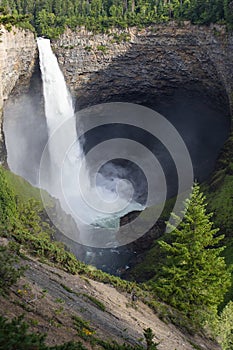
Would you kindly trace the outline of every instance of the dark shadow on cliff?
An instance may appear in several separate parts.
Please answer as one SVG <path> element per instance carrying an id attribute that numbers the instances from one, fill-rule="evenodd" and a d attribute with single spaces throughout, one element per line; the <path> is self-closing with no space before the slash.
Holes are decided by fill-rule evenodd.
<path id="1" fill-rule="evenodd" d="M 190 65 L 190 71 L 177 72 L 176 67 L 166 66 L 161 70 L 156 62 L 152 63 L 150 58 L 147 59 L 141 50 L 141 57 L 137 63 L 142 71 L 140 76 L 134 62 L 135 52 L 133 48 L 126 55 L 114 58 L 107 69 L 91 74 L 89 82 L 85 82 L 80 89 L 76 91 L 77 97 L 76 109 L 78 110 L 92 105 L 109 102 L 129 102 L 144 105 L 158 112 L 164 116 L 175 126 L 185 143 L 190 153 L 193 165 L 195 179 L 201 182 L 207 179 L 213 170 L 220 150 L 228 136 L 230 131 L 230 111 L 228 97 L 223 85 L 220 80 L 214 65 L 209 65 L 208 70 L 201 71 L 202 67 L 194 68 Z M 92 131 L 85 135 L 85 144 L 84 148 L 87 152 L 98 143 L 110 138 L 123 137 L 132 139 L 145 145 L 155 153 L 163 167 L 166 175 L 169 191 L 168 197 L 174 196 L 177 186 L 177 179 L 176 172 L 168 153 L 163 152 L 156 154 L 160 147 L 155 139 L 142 131 L 140 132 L 121 126 L 109 125 Z M 125 247 L 120 248 L 117 253 L 119 262 L 118 271 L 124 270 L 124 264 L 127 260 L 127 265 L 136 261 L 135 257 L 150 248 L 154 239 L 163 233 L 163 220 L 158 222 L 152 230 L 137 242 Z M 114 255 L 108 250 L 94 250 L 90 248 L 89 256 L 94 258 L 87 260 L 108 271 L 113 272 L 108 265 L 114 266 Z M 143 177 L 138 174 L 133 182 L 140 186 L 144 186 Z M 144 187 L 144 194 L 148 190 Z M 108 121 L 111 125 L 111 116 Z M 137 59 L 140 52 L 138 48 Z M 148 68 L 144 63 L 148 62 Z M 157 69 L 159 73 L 154 73 Z"/>
<path id="2" fill-rule="evenodd" d="M 177 72 L 176 67 L 168 66 L 160 69 L 158 64 L 149 58 L 145 58 L 142 53 L 135 73 L 135 53 L 132 49 L 123 56 L 115 58 L 107 69 L 92 74 L 91 79 L 82 86 L 77 92 L 77 108 L 79 109 L 96 104 L 110 102 L 127 102 L 139 104 L 149 107 L 162 114 L 176 127 L 186 144 L 192 159 L 195 177 L 199 181 L 203 181 L 210 175 L 220 150 L 229 133 L 230 128 L 229 107 L 227 95 L 213 66 L 209 66 L 209 71 L 201 76 L 191 66 L 191 72 Z M 42 91 L 38 65 L 32 78 L 29 93 L 11 99 L 10 104 L 14 105 L 17 98 L 22 108 L 15 117 L 14 133 L 11 146 L 12 154 L 18 150 L 12 164 L 21 168 L 23 176 L 32 183 L 36 184 L 37 171 L 42 150 L 47 140 L 46 120 L 41 112 L 42 104 Z M 164 227 L 164 220 L 159 220 L 150 232 L 133 244 L 116 249 L 96 249 L 82 246 L 59 234 L 59 239 L 65 242 L 79 259 L 92 264 L 108 272 L 115 274 L 121 274 L 127 266 L 135 263 L 137 255 L 147 251 L 155 239 L 163 233 Z M 156 139 L 144 131 L 119 125 L 108 125 L 103 128 L 97 128 L 85 135 L 84 149 L 86 153 L 97 144 L 107 139 L 120 137 L 129 138 L 143 144 L 155 154 L 164 169 L 168 185 L 168 197 L 175 196 L 177 189 L 177 174 L 174 162 L 165 147 Z M 147 194 L 147 184 L 142 172 L 133 165 L 120 159 L 116 159 L 112 163 L 116 166 L 127 168 L 128 175 L 138 194 L 138 200 L 144 201 Z M 122 223 L 134 218 L 135 213 L 123 219 Z M 70 228 L 73 224 L 72 219 L 70 219 Z M 21 112 L 21 120 L 17 119 Z M 6 136 L 10 136 L 5 128 Z M 66 223 L 69 227 L 69 217 Z M 13 131 L 12 126 L 7 129 Z M 140 50 L 136 53 L 140 56 Z"/>

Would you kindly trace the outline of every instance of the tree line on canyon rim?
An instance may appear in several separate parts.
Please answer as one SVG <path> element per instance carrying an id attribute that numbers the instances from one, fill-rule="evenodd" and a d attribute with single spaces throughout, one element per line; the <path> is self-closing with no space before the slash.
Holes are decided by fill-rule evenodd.
<path id="1" fill-rule="evenodd" d="M 52 38 L 56 38 L 63 33 L 67 26 L 74 30 L 78 26 L 84 25 L 88 29 L 97 32 L 105 32 L 111 27 L 118 27 L 124 29 L 131 26 L 143 27 L 155 23 L 161 23 L 166 22 L 172 19 L 180 21 L 189 20 L 195 24 L 201 24 L 208 25 L 212 23 L 226 24 L 230 31 L 233 27 L 233 0 L 130 0 L 26 0 L 0 0 L 1 11 L 0 14 L 0 23 L 7 25 L 10 30 L 10 25 L 16 25 L 36 31 L 37 35 Z"/>

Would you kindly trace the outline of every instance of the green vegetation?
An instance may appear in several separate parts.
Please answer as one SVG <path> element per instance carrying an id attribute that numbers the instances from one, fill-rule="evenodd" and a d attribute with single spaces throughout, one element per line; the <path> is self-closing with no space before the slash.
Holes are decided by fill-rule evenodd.
<path id="1" fill-rule="evenodd" d="M 208 204 L 207 209 L 208 212 L 213 212 L 212 221 L 214 222 L 214 226 L 220 228 L 220 233 L 225 235 L 221 245 L 226 247 L 221 254 L 225 259 L 226 264 L 230 269 L 233 265 L 233 236 L 232 232 L 233 224 L 233 214 L 232 216 L 233 201 L 233 135 L 231 135 L 223 148 L 220 156 L 217 162 L 215 172 L 208 182 L 202 186 L 202 189 L 206 195 Z M 148 251 L 143 262 L 133 268 L 131 272 L 131 278 L 144 282 L 156 275 L 160 267 L 165 264 L 166 256 L 166 252 L 161 250 L 159 242 L 162 239 L 169 242 L 171 239 L 170 234 L 164 234 L 163 237 L 155 241 L 149 252 Z M 220 306 L 220 310 L 231 300 L 233 300 L 233 273 L 232 276 L 232 286 L 225 295 L 224 301 Z"/>
<path id="2" fill-rule="evenodd" d="M 99 270 L 92 266 L 89 266 L 77 260 L 75 256 L 65 249 L 64 245 L 60 242 L 54 241 L 54 229 L 45 221 L 45 214 L 43 210 L 42 203 L 30 198 L 30 195 L 38 195 L 38 190 L 33 188 L 29 183 L 23 181 L 25 192 L 21 193 L 20 186 L 21 181 L 20 178 L 11 173 L 7 172 L 0 166 L 0 218 L 0 236 L 7 237 L 15 242 L 15 249 L 22 247 L 28 252 L 33 255 L 46 259 L 47 262 L 55 264 L 66 271 L 73 274 L 79 273 L 79 274 L 104 283 L 109 283 L 121 291 L 125 291 L 130 292 L 134 286 L 134 283 L 122 280 L 118 277 L 112 276 Z M 104 307 L 99 304 L 99 309 Z M 14 189 L 18 190 L 16 195 Z M 139 291 L 141 289 L 137 287 Z"/>
<path id="3" fill-rule="evenodd" d="M 229 238 L 224 241 L 226 247 L 222 254 L 225 258 L 226 263 L 231 269 L 233 265 L 233 238 Z M 224 300 L 223 304 L 220 306 L 223 306 L 231 300 L 233 300 L 233 272 L 232 270 L 231 283 L 232 286 L 226 294 Z"/>
<path id="4" fill-rule="evenodd" d="M 45 222 L 43 217 L 44 215 L 42 204 L 34 199 L 28 199 L 31 195 L 38 196 L 38 190 L 33 190 L 32 186 L 22 180 L 24 185 L 22 190 L 20 190 L 20 186 L 21 182 L 19 177 L 10 174 L 0 167 L 0 223 L 0 235 L 11 238 L 20 245 L 24 246 L 27 251 L 34 255 L 45 258 L 49 261 L 58 265 L 70 273 L 74 273 L 81 272 L 85 265 L 78 261 L 73 254 L 65 250 L 64 246 L 62 243 L 54 241 L 54 229 Z M 18 195 L 15 195 L 14 188 L 18 190 Z"/>
<path id="5" fill-rule="evenodd" d="M 30 30 L 30 31 L 35 32 L 35 29 L 31 23 L 32 21 L 33 16 L 30 14 L 20 14 L 16 11 L 9 11 L 9 7 L 7 6 L 1 6 L 2 2 L 0 0 L 0 24 L 4 25 L 7 30 L 10 31 L 12 30 L 12 26 L 15 26 Z"/>
<path id="6" fill-rule="evenodd" d="M 204 198 L 198 186 L 194 186 L 191 198 L 187 200 L 185 218 L 173 232 L 156 241 L 142 264 L 134 269 L 135 276 L 150 278 L 149 283 L 139 286 L 132 282 L 127 282 L 82 263 L 60 243 L 54 241 L 54 229 L 46 222 L 39 190 L 34 188 L 24 180 L 0 167 L 0 235 L 11 239 L 10 247 L 0 247 L 0 293 L 6 293 L 10 286 L 16 282 L 24 271 L 17 264 L 21 246 L 30 253 L 58 266 L 68 272 L 74 274 L 78 273 L 101 282 L 110 284 L 119 290 L 129 292 L 136 288 L 138 296 L 158 313 L 162 317 L 182 326 L 189 317 L 199 326 L 207 322 L 217 323 L 216 332 L 219 336 L 223 350 L 233 349 L 233 303 L 233 288 L 225 295 L 230 284 L 230 273 L 226 266 L 233 266 L 233 237 L 232 233 L 233 221 L 233 135 L 226 144 L 214 175 L 209 183 L 204 187 L 208 200 L 208 210 L 214 214 L 207 214 Z M 183 20 L 189 20 L 193 23 L 208 25 L 212 23 L 226 24 L 229 30 L 233 30 L 233 15 L 232 0 L 197 1 L 193 0 L 178 1 L 152 0 L 128 0 L 124 1 L 116 0 L 50 0 L 24 1 L 0 0 L 0 22 L 10 32 L 14 25 L 34 31 L 41 36 L 56 38 L 63 33 L 67 26 L 73 29 L 83 25 L 94 32 L 108 32 L 110 27 L 116 27 L 124 30 L 132 25 L 140 28 L 156 23 L 164 23 L 173 19 L 178 20 L 181 25 Z M 0 316 L 0 349 L 26 349 L 86 350 L 82 343 L 70 343 L 50 348 L 44 344 L 45 336 L 28 333 L 28 327 L 21 318 L 9 321 Z M 79 337 L 106 349 L 134 349 L 130 346 L 103 341 L 94 336 L 95 331 L 87 321 L 75 316 L 74 321 Z M 148 349 L 156 349 L 158 344 L 154 343 L 152 329 L 145 329 L 144 334 Z M 111 43 L 129 42 L 129 34 L 123 33 L 109 35 Z M 81 294 L 101 310 L 105 312 L 105 305 L 92 296 Z M 107 49 L 106 45 L 98 45 L 97 50 L 105 54 Z M 156 301 L 157 296 L 170 305 L 171 309 Z M 94 48 L 86 45 L 85 50 L 90 53 Z M 211 221 L 220 228 L 221 236 Z M 70 288 L 62 285 L 70 293 L 74 293 Z M 57 298 L 56 303 L 63 302 Z M 219 318 L 216 313 L 221 310 Z"/>
<path id="7" fill-rule="evenodd" d="M 80 317 L 76 316 L 73 316 L 74 324 L 75 328 L 77 331 L 79 336 L 84 340 L 90 340 L 92 335 L 96 332 L 94 330 L 90 325 L 90 323 L 84 320 Z"/>
<path id="8" fill-rule="evenodd" d="M 113 39 L 110 41 L 113 43 L 118 43 L 118 44 L 122 42 L 127 42 L 131 39 L 130 38 L 129 34 L 128 34 L 124 32 L 123 32 L 119 34 L 115 33 L 113 33 Z"/>
<path id="9" fill-rule="evenodd" d="M 40 350 L 88 350 L 81 342 L 71 342 L 60 345 L 50 347 L 45 344 L 46 335 L 44 334 L 30 333 L 28 324 L 23 321 L 23 316 L 10 320 L 0 315 L 0 350 L 33 350 L 31 349 Z M 96 345 L 98 349 L 113 350 L 142 350 L 145 348 L 141 346 L 131 346 L 127 344 L 119 344 L 113 341 L 104 341 L 92 335 L 94 333 L 88 322 L 85 321 L 80 318 L 75 316 L 74 319 L 76 327 L 78 331 L 78 336 L 81 332 L 88 335 L 84 338 L 92 345 Z M 144 334 L 147 344 L 147 349 L 152 350 L 157 349 L 156 345 L 153 341 L 153 332 L 149 329 L 144 330 Z"/>
<path id="10" fill-rule="evenodd" d="M 92 51 L 92 47 L 90 46 L 85 46 L 85 48 L 84 48 L 87 52 L 91 52 Z"/>
<path id="11" fill-rule="evenodd" d="M 62 288 L 66 290 L 66 291 L 70 293 L 74 293 L 72 289 L 67 286 L 63 284 L 61 284 Z"/>
<path id="12" fill-rule="evenodd" d="M 1 261 L 0 268 L 0 294 L 6 294 L 8 290 L 11 285 L 15 284 L 18 278 L 22 275 L 24 270 L 21 266 L 21 268 L 15 268 L 17 262 L 18 264 L 18 259 L 14 252 L 10 249 L 6 247 L 0 246 L 0 263 Z"/>
<path id="13" fill-rule="evenodd" d="M 18 183 L 19 178 L 9 174 L 0 167 L 0 191 L 2 227 L 1 235 L 6 236 L 11 239 L 16 251 L 20 252 L 21 246 L 31 254 L 44 258 L 48 263 L 52 263 L 69 272 L 74 274 L 78 273 L 91 279 L 110 284 L 120 291 L 124 291 L 130 293 L 134 290 L 139 298 L 151 307 L 164 320 L 168 320 L 182 327 L 191 328 L 192 326 L 185 317 L 183 312 L 183 316 L 172 308 L 170 308 L 156 301 L 151 292 L 151 285 L 154 286 L 157 278 L 156 272 L 162 264 L 166 267 L 166 254 L 162 252 L 158 244 L 155 244 L 159 258 L 157 258 L 157 270 L 155 260 L 150 263 L 151 266 L 155 266 L 153 272 L 154 278 L 149 285 L 145 284 L 140 287 L 133 282 L 123 280 L 118 277 L 112 276 L 97 269 L 95 267 L 86 265 L 77 260 L 75 256 L 66 250 L 62 243 L 53 240 L 54 231 L 47 223 L 43 221 L 44 214 L 41 208 L 41 204 L 34 200 L 28 200 L 26 195 L 20 194 Z M 183 302 L 181 297 L 171 302 L 168 296 L 166 299 L 170 304 L 183 311 L 186 305 L 182 308 Z M 84 295 L 101 310 L 105 311 L 105 306 L 94 297 Z M 186 312 L 190 315 L 194 302 L 199 303 L 201 300 L 193 301 L 194 295 L 189 295 L 191 299 L 187 301 L 188 305 Z M 207 256 L 203 249 L 198 256 L 202 253 L 206 264 L 206 269 L 210 269 L 212 261 L 206 263 Z M 25 189 L 29 197 L 32 192 L 29 184 L 25 184 Z M 215 302 L 218 302 L 224 296 L 224 290 L 222 290 L 220 295 L 216 296 Z M 210 228 L 211 223 L 208 224 L 208 215 L 203 213 L 206 217 L 207 223 L 206 229 Z M 18 191 L 18 195 L 16 196 L 12 187 L 12 183 Z M 68 292 L 73 293 L 73 291 L 65 286 L 63 286 Z M 220 287 L 224 288 L 227 284 L 225 280 Z M 210 275 L 209 278 L 217 276 L 218 270 L 215 275 Z M 169 293 L 169 289 L 164 294 L 166 297 Z M 218 252 L 222 249 L 212 250 L 211 251 Z M 221 278 L 228 275 L 223 274 Z M 220 237 L 215 240 L 219 241 Z"/>
<path id="14" fill-rule="evenodd" d="M 82 295 L 93 303 L 99 310 L 104 311 L 106 310 L 105 306 L 101 301 L 94 297 L 85 293 L 82 293 Z"/>
<path id="15" fill-rule="evenodd" d="M 50 347 L 47 349 L 54 350 L 87 350 L 87 348 L 80 342 L 73 343 L 75 342 L 73 342 L 69 342 L 67 343 L 53 347 L 50 348 Z"/>
<path id="16" fill-rule="evenodd" d="M 40 350 L 87 350 L 80 342 L 76 343 L 71 342 L 58 346 L 53 347 L 49 347 L 45 345 L 45 335 L 41 334 L 31 333 L 28 330 L 29 326 L 23 321 L 23 317 L 21 316 L 10 321 L 4 317 L 0 316 L 0 350 L 16 350 L 14 349 L 21 350 L 33 350 L 31 349 Z"/>
<path id="17" fill-rule="evenodd" d="M 233 266 L 233 217 L 232 213 L 233 203 L 233 134 L 231 134 L 224 147 L 223 147 L 221 155 L 216 165 L 216 169 L 211 179 L 203 188 L 206 194 L 208 203 L 208 210 L 214 213 L 213 220 L 216 226 L 220 228 L 221 233 L 225 234 L 224 245 L 225 243 L 226 248 L 222 253 L 226 260 L 227 266 Z M 233 273 L 232 275 L 232 287 L 226 295 L 225 298 L 225 305 L 228 301 L 233 300 Z"/>
<path id="18" fill-rule="evenodd" d="M 27 183 L 0 167 L 0 219 L 1 235 L 8 237 L 11 241 L 9 248 L 0 247 L 0 259 L 4 262 L 0 270 L 0 291 L 5 292 L 17 279 L 22 273 L 21 269 L 15 267 L 15 251 L 18 255 L 22 247 L 30 253 L 43 258 L 52 263 L 73 274 L 78 273 L 92 279 L 111 284 L 121 291 L 131 292 L 133 289 L 137 292 L 137 296 L 155 310 L 161 318 L 190 329 L 188 318 L 192 319 L 197 326 L 203 325 L 203 321 L 217 321 L 217 309 L 223 298 L 229 284 L 229 273 L 226 269 L 224 258 L 219 255 L 223 253 L 224 247 L 219 246 L 223 236 L 219 236 L 211 221 L 211 215 L 206 213 L 206 206 L 203 196 L 200 192 L 199 186 L 195 185 L 191 198 L 186 201 L 187 212 L 184 219 L 178 227 L 154 244 L 155 256 L 151 255 L 153 270 L 153 277 L 149 283 L 139 286 L 132 282 L 124 281 L 117 277 L 109 275 L 91 266 L 86 265 L 80 262 L 60 243 L 53 240 L 54 232 L 48 223 L 44 222 L 44 215 L 41 202 L 29 198 L 38 196 L 38 190 L 34 189 Z M 94 331 L 88 323 L 82 323 L 76 318 L 75 322 L 79 335 L 85 340 L 91 341 L 105 349 L 132 349 L 127 345 L 120 345 L 113 343 L 104 342 L 94 336 Z M 231 339 L 232 330 L 230 324 L 228 328 L 219 327 L 224 350 L 229 350 L 226 338 Z M 221 326 L 229 316 L 233 307 L 229 303 L 222 311 L 219 322 Z M 82 294 L 101 310 L 105 312 L 105 306 L 97 299 L 89 295 Z M 81 344 L 70 343 L 60 347 L 56 347 L 52 349 L 84 349 Z M 232 249 L 230 244 L 224 253 L 227 257 L 226 262 L 232 265 Z M 173 307 L 168 307 L 156 301 L 153 295 L 158 296 Z M 227 240 L 232 240 L 226 225 Z M 41 338 L 41 348 L 38 344 L 38 349 L 46 349 Z M 216 184 L 220 186 L 225 183 L 221 180 Z M 68 292 L 73 293 L 71 289 L 63 286 Z M 150 338 L 149 330 L 144 336 Z M 19 184 L 23 183 L 23 192 Z M 9 249 L 11 249 L 11 257 L 9 258 Z M 227 171 L 232 171 L 230 166 Z M 153 344 L 155 350 L 157 344 Z"/>
<path id="19" fill-rule="evenodd" d="M 16 200 L 13 192 L 9 186 L 8 186 L 4 173 L 1 168 L 0 175 L 0 204 L 1 202 L 0 211 L 0 227 L 1 231 L 7 233 L 7 230 L 11 230 L 14 226 L 17 215 L 18 217 L 17 209 Z"/>
<path id="20" fill-rule="evenodd" d="M 21 248 L 36 256 L 45 258 L 48 263 L 52 263 L 71 273 L 78 273 L 95 280 L 110 284 L 121 291 L 130 292 L 134 289 L 141 300 L 145 302 L 157 312 L 160 308 L 160 303 L 153 300 L 149 292 L 142 289 L 134 283 L 122 280 L 118 277 L 112 276 L 97 269 L 91 266 L 87 266 L 76 259 L 76 257 L 66 250 L 62 244 L 53 240 L 53 230 L 47 223 L 43 221 L 43 213 L 41 208 L 41 204 L 33 199 L 28 200 L 28 198 L 33 191 L 30 188 L 30 184 L 25 183 L 25 189 L 28 195 L 20 193 L 18 184 L 19 178 L 11 175 L 0 167 L 0 181 L 1 235 L 9 238 L 11 249 L 19 255 L 21 251 Z M 11 284 L 15 282 L 21 273 L 20 269 L 15 269 L 13 257 L 9 259 L 9 253 L 6 248 L 2 248 L 3 262 L 8 258 L 7 263 L 0 270 L 1 283 L 4 285 L 4 289 L 8 289 Z M 82 337 L 91 341 L 105 349 L 126 349 L 130 350 L 134 348 L 127 345 L 121 345 L 96 339 L 92 333 L 92 327 L 90 330 L 88 324 L 83 324 L 80 333 Z M 91 296 L 83 295 L 84 297 L 89 299 L 95 306 L 104 311 L 105 307 L 100 301 Z M 80 344 L 69 343 L 61 347 L 56 347 L 53 349 L 82 349 Z M 38 349 L 44 349 L 43 339 L 35 340 L 42 343 L 38 347 Z M 163 314 L 169 317 L 168 308 L 164 306 Z M 12 183 L 18 191 L 18 195 L 16 196 L 12 187 Z M 72 293 L 74 292 L 63 284 L 63 286 L 68 292 Z M 31 339 L 24 335 L 25 339 L 30 343 Z M 25 345 L 24 349 L 28 349 Z M 9 335 L 9 342 L 11 338 Z"/>
<path id="21" fill-rule="evenodd" d="M 123 29 L 132 26 L 137 26 L 140 28 L 155 23 L 165 22 L 175 19 L 180 23 L 184 20 L 189 20 L 193 23 L 209 25 L 211 23 L 226 23 L 230 29 L 233 28 L 232 0 L 218 0 L 206 1 L 186 0 L 182 1 L 172 0 L 168 1 L 164 0 L 150 0 L 146 1 L 140 0 L 94 0 L 90 1 L 86 0 L 37 0 L 36 2 L 32 0 L 25 1 L 21 0 L 14 1 L 10 0 L 0 0 L 1 10 L 0 23 L 5 24 L 16 24 L 23 27 L 35 28 L 37 35 L 52 38 L 57 38 L 65 29 L 67 26 L 74 30 L 78 26 L 84 26 L 88 29 L 97 32 L 107 32 L 110 27 L 117 27 Z"/>
<path id="22" fill-rule="evenodd" d="M 20 201 L 25 202 L 33 198 L 34 199 L 39 203 L 41 203 L 41 207 L 42 209 L 43 205 L 41 201 L 40 189 L 34 187 L 24 179 L 8 170 L 1 168 L 1 170 L 3 173 L 7 182 L 8 186 L 12 189 L 14 193 Z"/>
<path id="23" fill-rule="evenodd" d="M 97 50 L 103 52 L 104 54 L 107 53 L 108 50 L 106 46 L 104 45 L 98 45 L 97 48 Z"/>
<path id="24" fill-rule="evenodd" d="M 16 350 L 33 350 L 31 349 L 40 350 L 88 350 L 81 342 L 69 342 L 61 345 L 53 346 L 48 346 L 45 344 L 46 336 L 45 334 L 41 334 L 33 333 L 29 332 L 29 325 L 23 321 L 23 316 L 10 320 L 0 315 L 0 350 Z M 115 342 L 108 341 L 104 341 L 98 338 L 93 336 L 94 331 L 93 331 L 88 322 L 85 321 L 78 317 L 74 317 L 75 324 L 78 331 L 78 335 L 81 336 L 92 345 L 97 345 L 98 349 L 113 350 L 143 350 L 143 347 L 139 346 L 135 346 L 133 347 L 127 344 L 119 344 Z M 154 348 L 150 348 L 151 350 Z"/>
<path id="25" fill-rule="evenodd" d="M 44 344 L 44 335 L 30 334 L 28 332 L 28 326 L 22 321 L 22 317 L 8 321 L 5 317 L 0 316 L 0 349 L 4 349 L 13 350 L 17 348 L 17 350 L 30 350 L 33 348 L 43 350 L 47 349 Z"/>
<path id="26" fill-rule="evenodd" d="M 103 349 L 108 350 L 141 350 L 145 349 L 141 346 L 135 346 L 133 347 L 127 344 L 118 344 L 117 342 L 113 341 L 109 341 L 103 340 L 95 336 L 95 332 L 93 328 L 90 325 L 90 323 L 82 319 L 81 317 L 73 316 L 74 324 L 77 331 L 79 337 L 80 337 L 84 340 L 89 342 L 92 346 L 96 346 Z M 155 348 L 151 348 L 151 349 L 157 349 Z"/>
<path id="27" fill-rule="evenodd" d="M 226 142 L 216 166 L 216 170 L 214 174 L 210 180 L 206 185 L 204 189 L 207 195 L 208 205 L 208 209 L 214 213 L 213 219 L 217 227 L 224 233 L 226 237 L 232 237 L 233 219 L 232 211 L 233 205 L 233 133 Z"/>
<path id="28" fill-rule="evenodd" d="M 233 303 L 231 300 L 225 307 L 221 313 L 220 316 L 219 321 L 217 324 L 216 328 L 216 332 L 219 336 L 219 340 L 223 350 L 232 350 L 233 348 Z"/>
<path id="29" fill-rule="evenodd" d="M 161 240 L 159 242 L 160 247 L 166 254 L 163 264 L 157 271 L 156 275 L 150 282 L 151 287 L 155 294 L 170 305 L 176 308 L 193 320 L 198 324 L 214 319 L 217 315 L 217 308 L 223 300 L 226 292 L 230 285 L 230 272 L 227 270 L 224 258 L 219 255 L 225 248 L 219 245 L 224 235 L 217 236 L 218 229 L 214 229 L 211 220 L 212 214 L 207 214 L 206 209 L 205 198 L 201 192 L 199 186 L 195 184 L 190 198 L 185 201 L 185 212 L 183 221 L 176 228 L 175 224 L 179 222 L 179 217 L 173 214 L 174 224 L 169 241 Z"/>
<path id="30" fill-rule="evenodd" d="M 152 332 L 151 328 L 146 328 L 148 329 L 144 329 L 144 335 L 146 342 L 147 346 L 147 350 L 154 350 L 159 349 L 156 347 L 160 344 L 153 341 L 154 337 L 153 330 Z"/>
<path id="31" fill-rule="evenodd" d="M 214 218 L 215 224 L 219 227 L 221 227 L 221 231 L 225 233 L 226 237 L 232 236 L 233 218 L 232 214 L 233 202 L 233 176 L 220 171 L 215 174 L 210 190 L 207 195 L 208 195 L 209 208 L 214 212 Z M 213 186 L 218 187 L 213 192 Z"/>

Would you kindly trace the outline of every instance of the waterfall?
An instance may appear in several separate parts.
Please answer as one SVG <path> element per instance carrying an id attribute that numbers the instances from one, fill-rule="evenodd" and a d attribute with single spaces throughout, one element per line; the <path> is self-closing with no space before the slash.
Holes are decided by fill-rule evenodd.
<path id="1" fill-rule="evenodd" d="M 64 198 L 64 192 L 68 198 L 68 202 L 73 200 L 74 196 L 79 207 L 82 208 L 86 205 L 80 202 L 81 196 L 76 181 L 75 175 L 79 170 L 83 161 L 85 164 L 85 160 L 80 143 L 77 141 L 76 122 L 73 103 L 71 95 L 68 89 L 62 72 L 60 69 L 57 59 L 52 50 L 49 39 L 38 38 L 37 41 L 39 51 L 40 67 L 42 78 L 46 121 L 47 121 L 49 141 L 48 146 L 50 159 L 49 170 L 49 179 L 42 179 L 42 185 L 50 194 L 59 199 L 64 210 L 69 214 L 73 214 L 69 204 L 67 204 L 67 198 Z M 89 177 L 84 163 L 84 175 L 86 188 L 90 189 Z M 62 190 L 59 184 L 61 180 L 61 168 L 63 173 Z M 89 216 L 85 218 L 89 223 L 92 219 Z M 84 213 L 88 213 L 85 209 Z"/>
<path id="2" fill-rule="evenodd" d="M 94 186 L 92 181 L 85 162 L 85 157 L 83 153 L 82 146 L 78 140 L 76 128 L 78 123 L 74 114 L 74 109 L 71 96 L 67 88 L 65 80 L 60 68 L 56 57 L 52 51 L 49 39 L 37 38 L 39 52 L 41 75 L 42 75 L 45 112 L 48 130 L 49 140 L 48 146 L 49 152 L 47 172 L 48 176 L 41 179 L 41 187 L 45 189 L 52 195 L 59 200 L 63 209 L 74 218 L 79 228 L 81 223 L 81 231 L 86 231 L 83 226 L 88 225 L 94 227 L 104 227 L 119 228 L 120 217 L 133 210 L 141 210 L 142 206 L 136 202 L 128 203 L 129 193 L 131 189 L 132 185 L 118 177 L 117 171 L 112 168 L 105 174 L 97 174 Z M 116 192 L 121 186 L 121 193 Z M 111 176 L 115 172 L 115 176 Z M 111 210 L 107 210 L 110 206 Z"/>
<path id="3" fill-rule="evenodd" d="M 38 38 L 37 41 L 39 51 L 40 67 L 43 83 L 43 89 L 46 119 L 48 128 L 48 133 L 50 140 L 49 148 L 50 148 L 51 157 L 53 164 L 54 162 L 60 168 L 62 159 L 63 152 L 69 144 L 71 139 L 77 139 L 73 102 L 70 94 L 67 88 L 64 77 L 59 67 L 56 57 L 52 51 L 49 39 Z M 73 124 L 69 128 L 69 135 L 66 135 L 60 127 L 63 124 L 69 119 L 69 124 Z M 57 129 L 54 139 L 51 137 Z M 71 131 L 72 135 L 70 135 Z"/>

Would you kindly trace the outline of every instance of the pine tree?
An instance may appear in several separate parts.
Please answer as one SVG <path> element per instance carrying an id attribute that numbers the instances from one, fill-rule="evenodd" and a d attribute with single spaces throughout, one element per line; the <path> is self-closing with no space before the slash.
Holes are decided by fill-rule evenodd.
<path id="1" fill-rule="evenodd" d="M 151 328 L 146 328 L 148 329 L 144 329 L 144 335 L 146 342 L 147 347 L 145 348 L 148 350 L 155 350 L 159 349 L 156 347 L 160 344 L 159 343 L 155 343 L 154 340 L 153 341 L 155 335 L 154 334 Z"/>
<path id="2" fill-rule="evenodd" d="M 220 315 L 219 321 L 216 325 L 216 334 L 217 334 L 219 338 L 219 342 L 221 345 L 223 350 L 232 350 L 233 348 L 233 303 L 231 300 L 225 307 L 222 311 Z"/>
<path id="3" fill-rule="evenodd" d="M 231 0 L 224 0 L 224 12 L 226 21 L 229 28 L 229 29 L 233 29 L 233 1 Z"/>
<path id="4" fill-rule="evenodd" d="M 206 214 L 206 207 L 205 198 L 201 192 L 199 186 L 195 183 L 190 198 L 185 201 L 185 212 L 183 221 L 177 226 L 172 226 L 173 230 L 169 242 L 162 240 L 159 243 L 161 248 L 167 255 L 159 275 L 155 279 L 153 285 L 154 289 L 159 297 L 192 318 L 198 318 L 204 314 L 215 315 L 217 310 L 217 306 L 223 301 L 224 295 L 230 285 L 230 272 L 227 270 L 224 258 L 220 256 L 225 247 L 219 247 L 219 242 L 223 239 L 223 235 L 217 236 L 218 229 L 214 229 L 211 220 L 212 214 Z M 180 221 L 177 215 L 172 214 L 176 224 Z"/>

